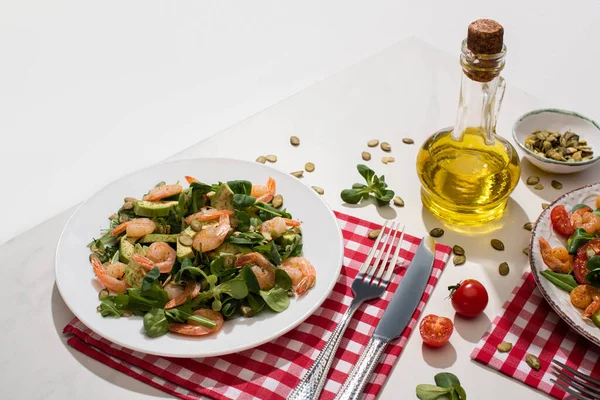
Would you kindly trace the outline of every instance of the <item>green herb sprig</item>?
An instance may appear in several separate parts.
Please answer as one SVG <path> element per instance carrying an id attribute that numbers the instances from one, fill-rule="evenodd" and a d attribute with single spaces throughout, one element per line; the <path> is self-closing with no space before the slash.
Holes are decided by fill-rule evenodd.
<path id="1" fill-rule="evenodd" d="M 465 391 L 462 387 L 458 378 L 454 374 L 445 372 L 443 373 L 438 373 L 434 378 L 436 385 L 428 384 L 421 384 L 416 386 L 416 394 L 419 399 L 424 400 L 434 400 L 445 395 L 453 400 L 466 400 L 467 396 Z"/>
<path id="2" fill-rule="evenodd" d="M 387 188 L 387 184 L 383 175 L 378 177 L 373 170 L 366 166 L 361 164 L 357 165 L 357 166 L 358 173 L 365 179 L 366 184 L 358 183 L 353 184 L 351 189 L 344 189 L 341 193 L 341 197 L 344 202 L 351 204 L 357 204 L 363 199 L 367 199 L 371 194 L 376 199 L 379 205 L 387 205 L 394 198 L 395 192 Z"/>

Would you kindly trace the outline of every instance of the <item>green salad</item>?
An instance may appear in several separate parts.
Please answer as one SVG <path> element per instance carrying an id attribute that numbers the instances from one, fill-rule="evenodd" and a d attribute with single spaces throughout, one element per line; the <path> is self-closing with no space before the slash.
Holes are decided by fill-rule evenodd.
<path id="1" fill-rule="evenodd" d="M 266 311 L 283 312 L 290 306 L 290 297 L 306 293 L 316 282 L 316 270 L 302 255 L 302 233 L 300 225 L 282 205 L 284 198 L 276 193 L 276 182 L 271 177 L 265 185 L 242 180 L 206 184 L 186 175 L 189 186 L 160 183 L 139 199 L 127 196 L 122 207 L 110 217 L 110 226 L 103 235 L 89 244 L 91 264 L 98 280 L 104 287 L 99 294 L 100 303 L 97 309 L 103 317 L 143 316 L 144 330 L 149 337 L 157 337 L 170 332 L 191 336 L 202 336 L 219 332 L 225 321 L 241 316 L 249 318 Z"/>

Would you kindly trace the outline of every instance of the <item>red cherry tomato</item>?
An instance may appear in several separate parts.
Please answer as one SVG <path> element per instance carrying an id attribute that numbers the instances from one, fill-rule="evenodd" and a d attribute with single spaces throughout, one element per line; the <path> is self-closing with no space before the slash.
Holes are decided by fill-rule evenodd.
<path id="1" fill-rule="evenodd" d="M 589 284 L 584 279 L 586 275 L 590 272 L 587 267 L 588 258 L 586 251 L 589 247 L 593 249 L 597 254 L 600 253 L 600 239 L 592 239 L 580 247 L 579 248 L 575 257 L 574 262 L 574 276 L 578 283 L 583 284 Z"/>
<path id="2" fill-rule="evenodd" d="M 550 216 L 554 229 L 560 234 L 564 236 L 569 236 L 573 234 L 574 230 L 571 224 L 569 215 L 564 206 L 562 205 L 558 205 L 553 208 Z"/>
<path id="3" fill-rule="evenodd" d="M 425 344 L 434 347 L 440 347 L 447 343 L 454 329 L 452 321 L 448 318 L 431 314 L 424 317 L 420 324 L 419 328 L 421 336 Z"/>
<path id="4" fill-rule="evenodd" d="M 454 286 L 449 287 L 452 305 L 458 314 L 464 317 L 474 317 L 480 314 L 484 310 L 488 303 L 488 293 L 484 286 L 479 282 L 473 279 L 468 279 Z"/>

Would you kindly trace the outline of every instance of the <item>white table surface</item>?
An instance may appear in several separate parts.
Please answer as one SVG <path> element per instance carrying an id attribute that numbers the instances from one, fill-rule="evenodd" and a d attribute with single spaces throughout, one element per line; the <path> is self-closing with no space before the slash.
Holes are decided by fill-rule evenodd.
<path id="1" fill-rule="evenodd" d="M 73 0 L 23 0 L 0 2 L 0 167 L 0 180 L 5 188 L 18 187 L 18 194 L 0 196 L 0 209 L 4 210 L 0 232 L 0 244 L 76 204 L 110 182 L 134 170 L 154 164 L 243 119 L 403 39 L 413 35 L 456 57 L 469 22 L 481 17 L 495 18 L 505 26 L 508 49 L 508 66 L 504 74 L 508 81 L 554 106 L 573 109 L 596 118 L 600 81 L 596 78 L 600 55 L 597 40 L 600 36 L 600 3 L 596 0 L 534 0 L 522 1 L 358 0 L 248 1 L 180 0 L 173 2 L 158 0 L 107 0 L 100 2 Z"/>
<path id="2" fill-rule="evenodd" d="M 414 163 L 418 145 L 402 145 L 401 137 L 412 137 L 418 144 L 437 128 L 451 124 L 454 118 L 460 72 L 456 58 L 413 38 L 402 42 L 273 106 L 266 110 L 170 158 L 175 159 L 209 156 L 223 156 L 251 160 L 262 154 L 277 154 L 280 160 L 272 167 L 287 171 L 300 170 L 306 161 L 315 162 L 316 171 L 303 177 L 304 184 L 322 186 L 325 190 L 325 199 L 334 209 L 376 221 L 395 217 L 407 224 L 412 235 L 422 235 L 439 223 L 421 207 Z M 0 378 L 8 398 L 33 399 L 43 398 L 132 399 L 167 396 L 161 392 L 94 361 L 67 346 L 61 330 L 72 317 L 54 285 L 53 257 L 58 236 L 72 208 L 0 247 L 0 257 L 8 284 L 0 293 L 4 305 L 0 363 L 5 366 Z M 522 229 L 523 222 L 535 219 L 541 210 L 540 203 L 597 178 L 598 168 L 573 176 L 557 178 L 565 184 L 562 192 L 551 189 L 548 176 L 524 162 L 522 176 L 539 175 L 547 189 L 536 192 L 521 182 L 513 194 L 506 216 L 490 228 L 499 229 L 492 233 L 462 234 L 447 231 L 440 241 L 450 245 L 458 243 L 466 249 L 469 261 L 461 267 L 448 265 L 424 312 L 454 317 L 445 287 L 466 278 L 479 278 L 487 287 L 491 298 L 485 314 L 472 321 L 455 320 L 456 329 L 449 345 L 437 350 L 423 347 L 418 334 L 412 336 L 381 394 L 381 399 L 414 398 L 414 387 L 419 383 L 432 383 L 433 375 L 440 370 L 452 371 L 460 377 L 470 397 L 474 399 L 535 398 L 544 396 L 532 389 L 485 368 L 469 360 L 469 354 L 528 266 L 521 250 L 527 243 L 529 233 Z M 387 207 L 377 208 L 373 205 L 343 206 L 338 193 L 360 179 L 354 168 L 371 137 L 391 142 L 397 162 L 387 165 L 380 164 L 381 150 L 371 149 L 374 157 L 369 163 L 407 203 L 404 208 Z M 498 127 L 498 133 L 509 136 L 509 128 L 517 116 L 530 109 L 549 105 L 522 92 L 509 81 Z M 488 244 L 491 237 L 503 239 L 507 250 L 501 253 L 492 250 Z M 497 267 L 501 261 L 509 261 L 511 272 L 506 278 L 498 276 Z M 297 149 L 290 146 L 289 135 L 298 135 L 302 143 Z M 501 392 L 489 388 L 502 388 Z"/>

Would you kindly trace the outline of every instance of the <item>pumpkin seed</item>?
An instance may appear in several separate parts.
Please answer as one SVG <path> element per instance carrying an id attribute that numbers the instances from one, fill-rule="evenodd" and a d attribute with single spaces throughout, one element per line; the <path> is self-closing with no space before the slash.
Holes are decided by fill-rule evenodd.
<path id="1" fill-rule="evenodd" d="M 91 253 L 89 256 L 89 260 L 91 264 L 93 258 L 99 259 L 99 255 L 96 253 Z"/>
<path id="2" fill-rule="evenodd" d="M 379 144 L 379 140 L 377 139 L 372 139 L 367 142 L 368 147 L 374 147 L 378 145 Z"/>
<path id="3" fill-rule="evenodd" d="M 262 156 L 259 156 L 256 160 L 256 162 L 260 163 L 265 164 L 266 160 L 266 157 Z"/>
<path id="4" fill-rule="evenodd" d="M 125 202 L 121 208 L 121 210 L 125 210 L 124 211 L 133 209 L 134 205 L 132 202 Z"/>
<path id="5" fill-rule="evenodd" d="M 535 356 L 531 354 L 527 354 L 525 359 L 527 364 L 533 369 L 537 371 L 539 371 L 541 367 L 540 360 Z"/>
<path id="6" fill-rule="evenodd" d="M 535 184 L 539 183 L 539 177 L 537 176 L 531 176 L 527 178 L 527 185 L 537 185 Z"/>
<path id="7" fill-rule="evenodd" d="M 307 162 L 305 165 L 305 170 L 308 172 L 313 172 L 315 169 L 315 165 L 311 162 Z"/>
<path id="8" fill-rule="evenodd" d="M 552 180 L 551 183 L 552 187 L 555 189 L 559 190 L 563 188 L 563 184 L 555 180 Z"/>
<path id="9" fill-rule="evenodd" d="M 119 216 L 119 219 L 121 223 L 129 221 L 130 217 L 125 214 L 123 214 Z"/>
<path id="10" fill-rule="evenodd" d="M 414 144 L 414 140 L 410 138 L 403 138 L 402 141 L 403 143 L 408 144 Z"/>
<path id="11" fill-rule="evenodd" d="M 372 160 L 371 159 L 371 154 L 368 152 L 364 151 L 363 153 L 362 151 L 362 159 L 366 161 Z"/>
<path id="12" fill-rule="evenodd" d="M 382 160 L 381 158 L 382 163 L 386 164 L 390 163 L 395 162 L 395 158 L 393 157 L 382 157 Z"/>
<path id="13" fill-rule="evenodd" d="M 589 246 L 586 250 L 586 255 L 588 260 L 596 255 L 596 252 L 590 247 Z"/>
<path id="14" fill-rule="evenodd" d="M 390 152 L 391 150 L 391 146 L 390 144 L 386 142 L 382 142 L 380 146 L 383 151 Z"/>
<path id="15" fill-rule="evenodd" d="M 124 199 L 124 203 L 125 203 L 129 202 L 134 203 L 138 201 L 136 198 L 130 197 L 125 197 Z"/>
<path id="16" fill-rule="evenodd" d="M 242 305 L 240 309 L 241 312 L 243 316 L 249 318 L 249 317 L 253 317 L 255 314 L 251 307 L 244 305 Z"/>
<path id="17" fill-rule="evenodd" d="M 279 194 L 274 197 L 272 201 L 272 206 L 276 208 L 280 208 L 283 204 L 283 199 L 282 195 Z"/>
<path id="18" fill-rule="evenodd" d="M 275 155 L 268 155 L 264 158 L 268 161 L 272 163 L 275 163 L 277 160 L 277 156 Z"/>
<path id="19" fill-rule="evenodd" d="M 184 246 L 190 246 L 193 244 L 193 240 L 190 236 L 182 234 L 179 237 L 179 242 Z"/>
<path id="20" fill-rule="evenodd" d="M 320 195 L 323 195 L 324 194 L 324 190 L 321 188 L 317 186 L 312 186 L 312 189 Z"/>
<path id="21" fill-rule="evenodd" d="M 437 238 L 443 236 L 444 232 L 444 230 L 440 228 L 433 228 L 429 233 L 431 237 Z"/>
<path id="22" fill-rule="evenodd" d="M 457 255 L 453 257 L 453 264 L 456 266 L 464 264 L 466 261 L 466 256 L 464 255 Z"/>
<path id="23" fill-rule="evenodd" d="M 292 175 L 298 178 L 302 178 L 303 176 L 303 172 L 305 171 L 299 170 L 301 171 L 297 171 L 291 172 L 291 176 Z"/>
<path id="24" fill-rule="evenodd" d="M 132 315 L 132 313 L 128 311 L 123 311 L 122 315 L 120 316 L 125 317 L 131 317 Z"/>
<path id="25" fill-rule="evenodd" d="M 460 246 L 458 245 L 454 245 L 452 249 L 453 253 L 456 255 L 463 255 L 465 254 L 465 250 Z"/>
<path id="26" fill-rule="evenodd" d="M 291 135 L 290 140 L 291 145 L 296 146 L 298 146 L 300 143 L 300 141 L 298 137 L 296 136 L 292 136 Z"/>
<path id="27" fill-rule="evenodd" d="M 156 227 L 154 233 L 160 234 L 164 234 L 165 232 L 165 227 L 161 225 L 160 225 Z"/>
<path id="28" fill-rule="evenodd" d="M 543 190 L 544 188 L 545 187 L 541 184 L 536 184 L 534 187 L 535 190 Z"/>
<path id="29" fill-rule="evenodd" d="M 119 217 L 118 216 L 115 212 L 114 214 L 113 214 L 107 218 L 112 221 L 113 220 Z"/>
<path id="30" fill-rule="evenodd" d="M 108 290 L 106 289 L 102 289 L 98 294 L 98 299 L 101 301 L 107 298 L 110 294 Z"/>
<path id="31" fill-rule="evenodd" d="M 99 304 L 99 306 L 97 306 L 96 310 L 99 312 L 103 311 L 102 310 L 102 308 Z"/>
<path id="32" fill-rule="evenodd" d="M 550 206 L 549 203 L 542 203 L 541 205 L 543 209 L 546 209 Z"/>
<path id="33" fill-rule="evenodd" d="M 523 248 L 522 252 L 526 255 L 528 256 L 529 254 L 529 247 L 524 247 L 526 248 Z"/>
<path id="34" fill-rule="evenodd" d="M 499 272 L 501 276 L 506 276 L 511 271 L 507 262 L 502 262 L 499 266 Z"/>
<path id="35" fill-rule="evenodd" d="M 379 228 L 378 230 L 374 230 L 370 232 L 369 231 L 368 238 L 373 240 L 377 238 L 379 236 L 380 232 Z"/>
<path id="36" fill-rule="evenodd" d="M 532 222 L 527 222 L 527 223 L 523 225 L 523 227 L 525 230 L 532 231 L 534 223 Z"/>
<path id="37" fill-rule="evenodd" d="M 500 251 L 504 251 L 505 247 L 502 241 L 501 241 L 497 239 L 492 239 L 491 242 L 490 241 L 492 247 L 496 250 Z"/>
<path id="38" fill-rule="evenodd" d="M 525 147 L 539 155 L 553 160 L 572 163 L 582 161 L 584 157 L 594 154 L 592 149 L 587 146 L 587 141 L 580 140 L 579 136 L 573 132 L 568 131 L 563 134 L 559 132 L 550 132 L 545 130 L 534 132 L 525 139 Z"/>
<path id="39" fill-rule="evenodd" d="M 503 342 L 499 344 L 498 344 L 497 348 L 499 352 L 504 353 L 509 352 L 512 348 L 512 343 L 508 342 Z"/>
<path id="40" fill-rule="evenodd" d="M 404 201 L 401 197 L 397 196 L 396 195 L 393 199 L 394 206 L 395 205 L 399 207 L 404 207 L 405 204 Z"/>

